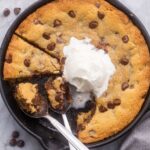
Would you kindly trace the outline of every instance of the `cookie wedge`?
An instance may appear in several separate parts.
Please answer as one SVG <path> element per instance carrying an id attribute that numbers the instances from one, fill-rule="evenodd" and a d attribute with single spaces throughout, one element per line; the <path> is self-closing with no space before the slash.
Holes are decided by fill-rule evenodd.
<path id="1" fill-rule="evenodd" d="M 8 47 L 8 49 L 5 58 L 3 74 L 5 80 L 12 79 L 28 77 L 30 77 L 34 75 L 45 74 L 55 74 L 59 73 L 60 69 L 60 64 L 59 66 L 58 60 L 50 56 L 44 52 L 40 50 L 29 44 L 23 40 L 19 37 L 15 35 L 13 35 L 12 39 Z"/>

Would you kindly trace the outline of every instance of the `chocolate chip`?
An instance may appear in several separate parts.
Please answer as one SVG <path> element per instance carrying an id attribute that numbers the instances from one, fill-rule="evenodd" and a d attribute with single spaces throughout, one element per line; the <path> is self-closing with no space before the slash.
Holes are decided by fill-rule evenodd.
<path id="1" fill-rule="evenodd" d="M 100 8 L 100 3 L 98 2 L 96 2 L 95 6 L 98 8 Z"/>
<path id="2" fill-rule="evenodd" d="M 128 43 L 129 39 L 128 35 L 126 35 L 122 37 L 122 41 L 125 43 Z"/>
<path id="3" fill-rule="evenodd" d="M 127 89 L 129 87 L 129 83 L 128 82 L 124 82 L 124 84 L 123 82 L 121 87 L 123 91 Z"/>
<path id="4" fill-rule="evenodd" d="M 14 8 L 14 14 L 17 15 L 20 13 L 21 9 L 22 8 Z"/>
<path id="5" fill-rule="evenodd" d="M 61 44 L 62 43 L 65 41 L 61 38 L 63 37 L 57 37 L 57 43 Z"/>
<path id="6" fill-rule="evenodd" d="M 60 20 L 56 19 L 55 21 L 54 19 L 53 27 L 57 27 L 62 25 L 62 22 Z"/>
<path id="7" fill-rule="evenodd" d="M 130 62 L 129 61 L 126 57 L 123 57 L 120 61 L 120 62 L 122 65 L 126 65 Z"/>
<path id="8" fill-rule="evenodd" d="M 99 43 L 104 43 L 105 41 L 105 37 L 103 36 L 100 37 L 101 42 Z"/>
<path id="9" fill-rule="evenodd" d="M 97 46 L 98 49 L 102 49 L 106 52 L 104 53 L 108 53 L 108 48 L 107 47 L 111 45 L 109 43 L 99 42 Z"/>
<path id="10" fill-rule="evenodd" d="M 38 19 L 34 19 L 33 22 L 35 25 L 41 24 L 42 25 L 44 24 Z"/>
<path id="11" fill-rule="evenodd" d="M 10 54 L 9 53 L 6 57 L 5 61 L 8 63 L 12 63 L 12 55 Z"/>
<path id="12" fill-rule="evenodd" d="M 48 44 L 47 47 L 48 50 L 53 51 L 55 49 L 56 45 L 53 41 L 52 43 Z"/>
<path id="13" fill-rule="evenodd" d="M 50 38 L 50 33 L 44 32 L 42 36 L 43 36 L 44 39 L 49 40 Z"/>
<path id="14" fill-rule="evenodd" d="M 64 97 L 63 98 L 63 93 L 59 92 L 57 92 L 57 95 L 55 97 L 56 101 L 60 102 L 61 101 L 62 101 Z"/>
<path id="15" fill-rule="evenodd" d="M 81 131 L 85 129 L 85 127 L 81 124 L 79 124 L 77 128 L 77 131 Z"/>
<path id="16" fill-rule="evenodd" d="M 104 19 L 105 15 L 105 14 L 98 11 L 98 15 L 97 13 L 99 19 L 102 20 Z"/>
<path id="17" fill-rule="evenodd" d="M 89 123 L 92 118 L 92 117 L 91 113 L 87 118 L 84 119 L 84 122 Z"/>
<path id="18" fill-rule="evenodd" d="M 119 106 L 121 104 L 121 100 L 119 99 L 114 99 L 113 102 L 115 106 Z"/>
<path id="19" fill-rule="evenodd" d="M 98 26 L 98 22 L 96 21 L 92 21 L 89 23 L 89 27 L 92 29 L 96 28 Z"/>
<path id="20" fill-rule="evenodd" d="M 24 65 L 27 67 L 31 66 L 30 65 L 30 59 L 25 59 L 24 61 Z"/>
<path id="21" fill-rule="evenodd" d="M 60 86 L 60 88 L 63 92 L 67 92 L 65 90 L 65 84 L 63 82 Z"/>
<path id="22" fill-rule="evenodd" d="M 131 84 L 130 87 L 130 89 L 133 89 L 134 88 L 134 84 Z"/>
<path id="23" fill-rule="evenodd" d="M 25 146 L 25 142 L 22 140 L 18 140 L 17 142 L 17 146 L 21 148 Z"/>
<path id="24" fill-rule="evenodd" d="M 19 133 L 18 131 L 13 131 L 12 134 L 13 139 L 14 138 L 18 138 L 20 134 Z"/>
<path id="25" fill-rule="evenodd" d="M 71 9 L 68 13 L 68 14 L 70 17 L 75 18 L 76 16 L 75 12 L 72 10 Z"/>
<path id="26" fill-rule="evenodd" d="M 107 110 L 107 108 L 102 105 L 99 106 L 99 111 L 102 112 L 106 112 Z"/>
<path id="27" fill-rule="evenodd" d="M 15 146 L 17 145 L 17 142 L 15 138 L 14 138 L 9 141 L 9 145 L 14 147 Z"/>
<path id="28" fill-rule="evenodd" d="M 90 110 L 94 108 L 95 106 L 95 102 L 92 100 L 90 100 L 86 102 L 85 110 L 86 108 L 86 110 Z"/>
<path id="29" fill-rule="evenodd" d="M 65 64 L 66 58 L 67 57 L 63 57 L 61 60 L 61 64 Z"/>
<path id="30" fill-rule="evenodd" d="M 142 99 L 145 99 L 147 95 L 147 93 L 145 93 L 142 97 Z"/>
<path id="31" fill-rule="evenodd" d="M 114 103 L 111 101 L 110 100 L 107 104 L 107 107 L 110 109 L 114 109 L 115 107 Z"/>
<path id="32" fill-rule="evenodd" d="M 3 14 L 5 17 L 9 16 L 10 12 L 10 9 L 6 8 L 5 8 L 3 12 Z"/>

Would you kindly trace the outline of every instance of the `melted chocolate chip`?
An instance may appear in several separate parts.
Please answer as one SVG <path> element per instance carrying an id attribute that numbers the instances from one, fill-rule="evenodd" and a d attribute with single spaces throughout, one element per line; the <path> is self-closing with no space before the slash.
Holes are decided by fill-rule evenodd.
<path id="1" fill-rule="evenodd" d="M 58 36 L 60 37 L 57 37 L 57 43 L 61 44 L 62 43 L 65 41 L 61 38 L 63 37 Z"/>
<path id="2" fill-rule="evenodd" d="M 145 99 L 147 95 L 147 93 L 145 93 L 142 97 L 142 99 Z"/>
<path id="3" fill-rule="evenodd" d="M 85 127 L 81 124 L 79 124 L 77 128 L 77 131 L 81 131 L 85 129 Z"/>
<path id="4" fill-rule="evenodd" d="M 33 22 L 35 25 L 41 24 L 42 25 L 44 24 L 38 19 L 34 19 Z"/>
<path id="5" fill-rule="evenodd" d="M 41 98 L 42 100 L 41 96 L 37 95 L 39 96 L 35 96 L 35 98 L 33 100 L 33 104 L 35 107 L 40 106 L 41 102 Z"/>
<path id="6" fill-rule="evenodd" d="M 98 49 L 103 49 L 107 54 L 108 52 L 108 48 L 106 47 L 110 46 L 109 43 L 99 42 L 97 46 Z"/>
<path id="7" fill-rule="evenodd" d="M 98 2 L 96 2 L 95 6 L 98 8 L 100 8 L 100 3 Z"/>
<path id="8" fill-rule="evenodd" d="M 55 19 L 57 20 L 54 20 L 53 27 L 57 27 L 62 25 L 62 23 L 59 19 Z"/>
<path id="9" fill-rule="evenodd" d="M 63 57 L 61 60 L 61 64 L 65 64 L 66 58 L 67 57 Z"/>
<path id="10" fill-rule="evenodd" d="M 120 61 L 120 62 L 122 65 L 126 65 L 130 62 L 129 61 L 126 57 L 123 57 Z"/>
<path id="11" fill-rule="evenodd" d="M 114 99 L 113 102 L 115 106 L 119 106 L 121 104 L 121 100 L 119 99 Z"/>
<path id="12" fill-rule="evenodd" d="M 99 19 L 102 20 L 104 19 L 105 15 L 105 14 L 98 11 L 98 15 L 97 13 Z"/>
<path id="13" fill-rule="evenodd" d="M 89 24 L 89 28 L 94 29 L 98 26 L 98 22 L 96 21 L 91 21 Z"/>
<path id="14" fill-rule="evenodd" d="M 105 38 L 106 37 L 102 36 L 100 38 L 100 43 L 104 43 L 105 42 Z"/>
<path id="15" fill-rule="evenodd" d="M 124 82 L 124 84 L 123 82 L 121 87 L 124 92 L 129 86 L 129 83 L 128 82 Z"/>
<path id="16" fill-rule="evenodd" d="M 118 35 L 120 33 L 117 31 L 115 31 L 114 34 Z"/>
<path id="17" fill-rule="evenodd" d="M 89 123 L 92 118 L 93 115 L 91 114 L 86 118 L 85 117 L 84 122 Z"/>
<path id="18" fill-rule="evenodd" d="M 9 16 L 10 12 L 10 9 L 6 8 L 5 8 L 3 12 L 3 14 L 5 17 Z"/>
<path id="19" fill-rule="evenodd" d="M 107 108 L 102 105 L 99 106 L 99 111 L 102 112 L 106 112 L 107 110 Z"/>
<path id="20" fill-rule="evenodd" d="M 85 109 L 88 110 L 92 110 L 95 106 L 95 102 L 90 100 L 86 102 L 86 104 Z"/>
<path id="21" fill-rule="evenodd" d="M 6 62 L 8 63 L 12 63 L 12 55 L 10 54 L 9 53 L 6 57 Z"/>
<path id="22" fill-rule="evenodd" d="M 60 102 L 61 101 L 62 101 L 64 97 L 63 98 L 63 93 L 59 92 L 57 92 L 57 95 L 55 97 L 56 101 Z"/>
<path id="23" fill-rule="evenodd" d="M 128 35 L 126 35 L 122 37 L 122 41 L 125 43 L 128 43 L 129 39 Z"/>
<path id="24" fill-rule="evenodd" d="M 17 15 L 20 13 L 21 9 L 22 8 L 14 8 L 14 14 Z"/>
<path id="25" fill-rule="evenodd" d="M 53 41 L 52 43 L 48 44 L 47 47 L 48 50 L 53 51 L 55 49 L 56 45 Z"/>
<path id="26" fill-rule="evenodd" d="M 31 66 L 30 65 L 30 59 L 25 59 L 24 61 L 24 65 L 27 67 Z"/>
<path id="27" fill-rule="evenodd" d="M 44 39 L 49 40 L 50 38 L 50 33 L 44 32 L 42 36 L 43 36 Z"/>
<path id="28" fill-rule="evenodd" d="M 75 18 L 76 16 L 75 12 L 72 10 L 71 9 L 68 13 L 68 14 L 70 17 Z"/>
<path id="29" fill-rule="evenodd" d="M 110 100 L 107 104 L 107 107 L 110 109 L 114 109 L 115 107 L 114 103 L 111 101 Z"/>

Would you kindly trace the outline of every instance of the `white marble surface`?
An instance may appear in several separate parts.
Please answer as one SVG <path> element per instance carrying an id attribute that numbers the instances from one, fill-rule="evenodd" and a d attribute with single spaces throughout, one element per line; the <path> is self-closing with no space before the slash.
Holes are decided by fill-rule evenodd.
<path id="1" fill-rule="evenodd" d="M 0 98 L 0 150 L 18 150 L 18 148 L 13 148 L 11 147 L 7 144 L 10 137 L 10 135 L 13 130 L 17 130 L 20 131 L 22 140 L 23 139 L 25 139 L 26 143 L 26 146 L 22 149 L 27 150 L 42 150 L 42 148 L 39 143 L 18 125 L 11 116 L 8 111 L 3 102 L 1 96 Z M 13 13 L 13 8 L 16 7 L 21 7 L 22 9 L 23 10 L 36 1 L 38 0 L 0 0 L 0 45 L 6 32 L 9 27 L 16 17 Z M 150 18 L 149 20 L 150 12 L 150 0 L 119 0 L 123 3 L 135 13 L 142 21 L 149 32 L 150 34 Z M 11 15 L 5 19 L 2 14 L 4 8 L 10 8 L 11 10 Z M 110 147 L 109 150 L 111 149 Z"/>

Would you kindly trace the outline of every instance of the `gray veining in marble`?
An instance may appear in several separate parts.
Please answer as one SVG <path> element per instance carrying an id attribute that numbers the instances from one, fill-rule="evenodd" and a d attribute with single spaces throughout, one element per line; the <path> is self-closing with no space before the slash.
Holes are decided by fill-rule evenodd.
<path id="1" fill-rule="evenodd" d="M 17 147 L 13 148 L 11 147 L 7 144 L 10 137 L 11 132 L 16 129 L 20 131 L 22 140 L 23 139 L 25 139 L 26 143 L 26 146 L 22 149 L 27 150 L 42 150 L 42 148 L 38 142 L 25 131 L 16 123 L 9 113 L 7 109 L 2 100 L 1 95 L 0 97 L 0 150 L 19 150 Z M 13 13 L 13 8 L 16 7 L 21 7 L 22 9 L 23 10 L 36 1 L 37 0 L 0 0 L 0 45 L 6 32 L 9 27 L 16 17 Z M 150 18 L 149 20 L 150 12 L 150 0 L 119 0 L 123 3 L 137 15 L 142 21 L 149 32 L 150 34 Z M 6 8 L 6 7 L 11 9 L 11 11 L 12 11 L 10 16 L 6 18 L 3 17 L 2 13 L 4 8 Z M 101 148 L 104 150 L 117 150 L 117 148 L 116 148 L 111 144 L 106 148 Z"/>

